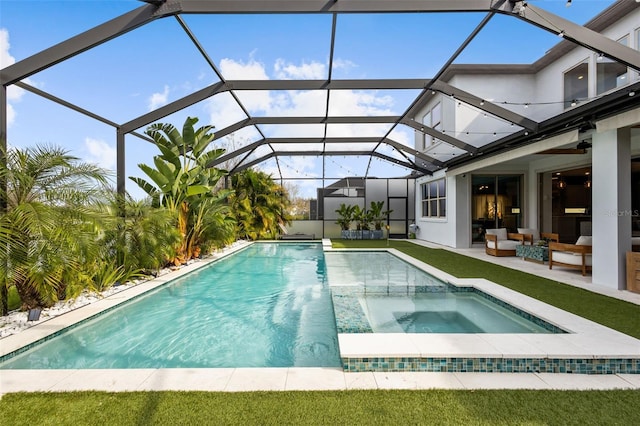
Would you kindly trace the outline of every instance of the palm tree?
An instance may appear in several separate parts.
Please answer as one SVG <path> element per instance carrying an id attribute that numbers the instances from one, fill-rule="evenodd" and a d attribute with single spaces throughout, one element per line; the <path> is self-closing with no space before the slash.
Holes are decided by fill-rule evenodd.
<path id="1" fill-rule="evenodd" d="M 225 152 L 221 149 L 208 149 L 215 135 L 211 132 L 214 126 L 203 126 L 194 131 L 194 125 L 199 119 L 188 117 L 183 126 L 182 135 L 172 124 L 156 124 L 149 127 L 145 133 L 153 138 L 161 154 L 154 157 L 154 168 L 145 164 L 138 164 L 142 171 L 151 179 L 151 183 L 141 178 L 129 177 L 135 182 L 152 198 L 154 206 L 163 206 L 173 213 L 180 236 L 180 242 L 177 248 L 174 263 L 179 264 L 199 254 L 203 236 L 209 234 L 201 227 L 208 223 L 213 223 L 220 218 L 212 221 L 203 219 L 205 215 L 225 215 L 224 209 L 220 208 L 231 192 L 227 190 L 216 190 L 216 184 L 226 172 L 217 168 L 209 167 L 210 163 Z"/>
<path id="2" fill-rule="evenodd" d="M 61 148 L 44 146 L 22 149 L 14 148 L 2 154 L 5 160 L 0 166 L 0 177 L 6 188 L 1 188 L 0 199 L 7 209 L 1 213 L 0 226 L 4 248 L 0 276 L 3 298 L 9 286 L 15 286 L 24 308 L 31 308 L 47 306 L 64 297 L 69 286 L 84 286 L 89 280 L 83 265 L 92 261 L 98 250 L 95 237 L 96 218 L 89 208 L 100 188 L 107 184 L 107 172 L 91 164 L 83 163 Z M 6 313 L 6 305 L 3 299 L 3 312 Z"/>
<path id="3" fill-rule="evenodd" d="M 290 202 L 285 189 L 273 181 L 271 176 L 261 171 L 247 169 L 232 176 L 232 186 L 235 191 L 235 195 L 231 200 L 237 223 L 239 237 L 254 240 L 262 238 L 274 238 L 278 233 L 279 226 L 290 222 L 286 212 Z"/>

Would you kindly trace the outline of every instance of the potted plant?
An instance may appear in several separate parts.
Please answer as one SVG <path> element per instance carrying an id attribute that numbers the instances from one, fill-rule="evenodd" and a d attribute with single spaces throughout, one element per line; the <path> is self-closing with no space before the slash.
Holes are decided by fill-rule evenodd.
<path id="1" fill-rule="evenodd" d="M 371 229 L 372 218 L 373 218 L 371 211 L 364 209 L 362 211 L 361 223 L 362 235 L 362 239 L 372 239 L 373 232 Z"/>
<path id="2" fill-rule="evenodd" d="M 356 223 L 356 239 L 363 239 L 363 232 L 366 226 L 368 232 L 368 227 L 366 224 L 366 220 L 365 216 L 366 214 L 366 210 L 361 208 L 357 205 L 354 205 L 353 219 Z"/>
<path id="3" fill-rule="evenodd" d="M 354 219 L 354 211 L 357 206 L 353 205 L 347 205 L 342 203 L 339 209 L 335 210 L 339 217 L 335 223 L 341 226 L 341 238 L 346 239 L 351 239 L 351 234 L 350 228 L 351 224 Z"/>
<path id="4" fill-rule="evenodd" d="M 383 211 L 384 203 L 383 201 L 376 202 L 372 201 L 370 204 L 370 208 L 371 220 L 374 225 L 374 229 L 372 238 L 379 239 L 383 239 L 383 231 L 382 231 L 384 223 L 387 219 L 392 210 Z"/>

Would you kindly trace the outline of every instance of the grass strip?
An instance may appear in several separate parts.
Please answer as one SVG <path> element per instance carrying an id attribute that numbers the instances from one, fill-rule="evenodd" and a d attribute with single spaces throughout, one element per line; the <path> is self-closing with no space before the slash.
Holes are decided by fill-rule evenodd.
<path id="1" fill-rule="evenodd" d="M 397 241 L 389 240 L 389 246 L 430 265 L 459 278 L 484 278 L 498 284 L 562 309 L 640 339 L 640 305 L 635 304 L 595 293 L 563 283 L 477 259 L 443 249 L 428 248 L 406 241 Z M 387 248 L 386 240 L 332 240 L 334 248 Z"/>
<path id="2" fill-rule="evenodd" d="M 317 425 L 380 425 L 394 424 L 413 425 L 422 424 L 445 425 L 587 425 L 592 424 L 623 425 L 637 424 L 640 419 L 636 406 L 640 391 L 634 390 L 599 391 L 548 391 L 522 390 L 500 391 L 489 390 L 475 391 L 441 390 L 408 391 L 398 390 L 367 391 L 267 392 L 219 393 L 195 392 L 148 392 L 114 393 L 96 392 L 7 394 L 0 401 L 0 424 L 9 425 L 36 424 L 42 426 L 115 424 L 122 425 L 286 425 L 292 424 Z"/>

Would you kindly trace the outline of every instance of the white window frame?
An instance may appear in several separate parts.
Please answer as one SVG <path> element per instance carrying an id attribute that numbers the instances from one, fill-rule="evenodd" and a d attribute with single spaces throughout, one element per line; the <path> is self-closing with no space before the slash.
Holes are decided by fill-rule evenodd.
<path id="1" fill-rule="evenodd" d="M 442 103 L 439 101 L 423 115 L 422 120 L 422 124 L 435 130 L 442 131 Z M 426 150 L 436 144 L 439 140 L 426 133 L 423 133 L 423 150 L 427 151 Z M 433 121 L 433 111 L 439 108 L 439 120 L 435 124 Z"/>
<path id="2" fill-rule="evenodd" d="M 421 213 L 423 218 L 442 219 L 446 218 L 446 178 L 439 179 L 423 183 L 420 185 L 421 207 Z M 436 189 L 434 194 L 431 189 Z M 435 204 L 435 210 L 433 207 Z"/>

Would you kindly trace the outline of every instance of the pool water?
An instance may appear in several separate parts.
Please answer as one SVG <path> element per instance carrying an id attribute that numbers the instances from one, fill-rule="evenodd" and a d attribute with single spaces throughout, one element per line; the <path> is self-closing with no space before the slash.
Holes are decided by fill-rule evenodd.
<path id="1" fill-rule="evenodd" d="M 259 367 L 341 367 L 338 344 L 338 333 L 564 333 L 555 326 L 472 288 L 458 288 L 442 281 L 387 252 L 323 252 L 320 244 L 300 243 L 259 243 L 167 284 L 152 292 L 72 328 L 15 356 L 9 355 L 0 367 L 4 369 L 82 369 Z"/>
<path id="2" fill-rule="evenodd" d="M 387 252 L 344 252 L 325 254 L 338 332 L 343 333 L 564 333 L 559 328 L 472 288 L 460 288 L 444 282 Z"/>
<path id="3" fill-rule="evenodd" d="M 292 244 L 262 243 L 252 245 L 240 252 L 168 284 L 156 291 L 100 316 L 8 360 L 0 366 L 6 369 L 187 368 L 237 367 L 341 366 L 339 355 L 336 328 L 326 274 L 323 252 L 320 244 Z"/>

